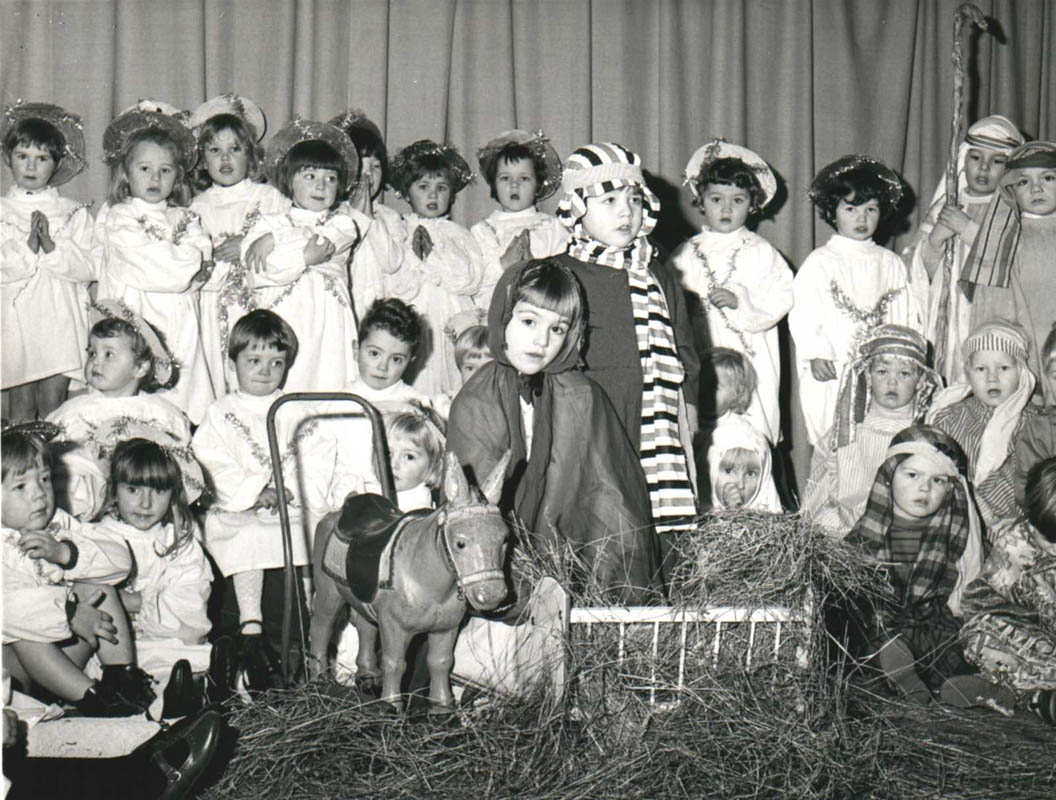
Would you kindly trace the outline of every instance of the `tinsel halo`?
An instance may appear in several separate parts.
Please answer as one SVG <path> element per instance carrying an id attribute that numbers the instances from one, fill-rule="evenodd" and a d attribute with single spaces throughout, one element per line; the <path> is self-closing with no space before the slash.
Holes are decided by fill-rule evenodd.
<path id="1" fill-rule="evenodd" d="M 94 434 L 94 440 L 100 447 L 107 461 L 112 458 L 114 449 L 120 442 L 136 438 L 150 441 L 158 445 L 177 463 L 182 476 L 187 503 L 192 505 L 206 490 L 203 472 L 190 446 L 184 445 L 171 434 L 145 421 L 128 416 L 122 416 L 107 420 L 98 427 Z"/>
<path id="2" fill-rule="evenodd" d="M 2 428 L 2 433 L 21 433 L 34 435 L 47 442 L 57 437 L 62 431 L 62 427 L 55 423 L 43 420 L 34 420 L 26 422 L 13 424 L 5 422 Z"/>
<path id="3" fill-rule="evenodd" d="M 340 114 L 329 120 L 329 124 L 333 125 L 339 128 L 343 131 L 356 128 L 362 129 L 367 131 L 381 141 L 385 141 L 379 128 L 371 119 L 367 117 L 364 111 L 358 108 L 350 108 Z"/>
<path id="4" fill-rule="evenodd" d="M 0 119 L 0 139 L 6 136 L 11 127 L 26 119 L 40 119 L 56 127 L 65 138 L 65 150 L 49 181 L 49 186 L 58 186 L 67 182 L 83 170 L 86 165 L 82 118 L 54 104 L 18 101 L 5 107 L 3 115 Z"/>
<path id="5" fill-rule="evenodd" d="M 117 164 L 122 157 L 128 139 L 138 132 L 153 128 L 162 130 L 170 136 L 177 145 L 180 160 L 186 172 L 191 172 L 197 161 L 197 148 L 195 138 L 187 124 L 188 113 L 162 101 L 143 99 L 121 113 L 108 125 L 103 138 L 103 159 L 109 165 Z"/>
<path id="6" fill-rule="evenodd" d="M 403 197 L 406 190 L 405 182 L 409 180 L 415 164 L 419 159 L 427 155 L 436 155 L 443 159 L 451 171 L 454 183 L 451 193 L 456 194 L 473 180 L 474 175 L 468 164 L 453 146 L 438 143 L 424 138 L 401 149 L 390 162 L 390 170 L 389 185 Z"/>
<path id="7" fill-rule="evenodd" d="M 683 172 L 683 184 L 689 186 L 694 196 L 699 200 L 696 178 L 705 166 L 720 158 L 735 158 L 740 160 L 753 171 L 764 193 L 763 199 L 759 204 L 760 209 L 766 206 L 775 196 L 777 189 L 776 177 L 767 163 L 759 155 L 745 147 L 728 143 L 724 138 L 717 138 L 696 150 L 689 160 Z"/>
<path id="8" fill-rule="evenodd" d="M 347 180 L 342 192 L 347 191 L 357 180 L 359 165 L 359 159 L 355 146 L 343 130 L 332 124 L 318 121 L 293 118 L 271 137 L 265 152 L 264 169 L 269 182 L 276 187 L 280 185 L 280 167 L 289 150 L 298 144 L 308 141 L 321 141 L 334 149 L 346 164 Z"/>
<path id="9" fill-rule="evenodd" d="M 266 118 L 259 106 L 249 99 L 233 93 L 225 93 L 216 96 L 202 103 L 190 115 L 188 124 L 197 137 L 200 127 L 212 117 L 223 114 L 229 114 L 240 118 L 253 129 L 258 143 L 263 137 L 266 130 Z"/>
<path id="10" fill-rule="evenodd" d="M 174 359 L 152 326 L 142 317 L 133 311 L 121 300 L 112 298 L 98 299 L 89 305 L 89 315 L 92 326 L 103 319 L 112 318 L 121 319 L 129 324 L 143 337 L 152 353 L 154 361 L 154 377 L 161 386 L 167 385 L 173 372 Z"/>
<path id="11" fill-rule="evenodd" d="M 833 191 L 833 184 L 848 172 L 861 169 L 871 173 L 887 187 L 887 199 L 890 207 L 896 207 L 903 197 L 903 184 L 897 173 L 875 158 L 860 154 L 849 154 L 834 160 L 820 170 L 812 182 L 808 195 L 811 202 L 817 204 L 821 198 L 828 196 Z"/>
<path id="12" fill-rule="evenodd" d="M 552 195 L 560 187 L 563 165 L 560 157 L 548 138 L 541 130 L 533 133 L 518 129 L 503 133 L 492 139 L 476 152 L 482 175 L 487 172 L 489 162 L 495 159 L 500 151 L 509 144 L 523 145 L 531 151 L 536 161 L 544 166 L 545 179 L 537 189 L 536 196 L 538 202 Z"/>

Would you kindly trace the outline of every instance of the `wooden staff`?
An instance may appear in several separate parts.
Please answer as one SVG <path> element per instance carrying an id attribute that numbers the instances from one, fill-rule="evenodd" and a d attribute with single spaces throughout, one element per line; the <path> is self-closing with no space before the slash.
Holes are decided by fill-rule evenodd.
<path id="1" fill-rule="evenodd" d="M 953 68 L 953 109 L 951 125 L 951 135 L 946 172 L 946 203 L 956 206 L 958 199 L 958 152 L 960 143 L 964 136 L 965 118 L 967 101 L 964 89 L 967 75 L 965 56 L 966 46 L 973 27 L 987 31 L 988 24 L 981 10 L 971 3 L 963 3 L 957 10 L 954 17 L 952 58 Z M 952 268 L 957 236 L 952 236 L 945 240 L 942 265 L 944 296 L 939 309 L 939 317 L 935 337 L 936 371 L 943 375 L 946 366 L 949 317 L 949 297 L 952 290 Z"/>

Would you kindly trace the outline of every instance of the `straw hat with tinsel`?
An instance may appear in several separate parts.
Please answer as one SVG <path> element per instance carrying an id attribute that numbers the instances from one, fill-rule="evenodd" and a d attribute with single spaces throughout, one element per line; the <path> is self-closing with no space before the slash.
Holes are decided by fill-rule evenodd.
<path id="1" fill-rule="evenodd" d="M 58 186 L 67 182 L 83 170 L 86 165 L 83 125 L 80 117 L 56 105 L 43 103 L 29 103 L 20 101 L 5 107 L 3 115 L 0 119 L 0 140 L 6 137 L 11 128 L 24 120 L 37 119 L 52 125 L 62 134 L 65 142 L 64 152 L 49 181 L 49 186 Z"/>
<path id="2" fill-rule="evenodd" d="M 107 469 L 115 448 L 120 442 L 132 439 L 144 439 L 158 445 L 175 461 L 181 472 L 187 503 L 192 504 L 207 491 L 202 470 L 190 446 L 183 444 L 171 434 L 146 421 L 127 416 L 122 416 L 110 419 L 98 426 L 91 437 L 94 444 L 98 445 L 101 458 L 107 463 Z"/>
<path id="3" fill-rule="evenodd" d="M 282 163 L 290 150 L 295 146 L 304 142 L 313 141 L 322 142 L 334 149 L 345 163 L 347 175 L 346 184 L 340 191 L 345 192 L 355 183 L 358 174 L 359 158 L 355 147 L 344 131 L 333 124 L 296 118 L 291 120 L 273 135 L 267 146 L 264 161 L 264 170 L 269 182 L 276 187 L 281 185 L 280 175 Z"/>
<path id="4" fill-rule="evenodd" d="M 457 194 L 474 179 L 474 175 L 466 161 L 453 146 L 437 143 L 431 140 L 426 139 L 417 141 L 401 149 L 390 162 L 389 185 L 402 197 L 406 197 L 407 188 L 417 164 L 420 159 L 431 156 L 441 159 L 450 171 L 453 183 L 452 194 Z"/>
<path id="5" fill-rule="evenodd" d="M 500 134 L 477 151 L 478 162 L 482 174 L 487 174 L 491 164 L 502 149 L 510 145 L 522 145 L 530 151 L 537 164 L 541 165 L 545 178 L 536 191 L 536 200 L 541 201 L 552 195 L 560 187 L 563 164 L 555 148 L 541 130 L 533 133 L 517 129 Z"/>
<path id="6" fill-rule="evenodd" d="M 896 172 L 878 160 L 861 154 L 849 154 L 841 157 L 831 162 L 820 170 L 812 182 L 808 197 L 812 203 L 820 209 L 826 209 L 827 205 L 835 206 L 833 199 L 834 192 L 843 192 L 839 185 L 844 176 L 854 171 L 864 172 L 878 180 L 884 187 L 884 199 L 889 210 L 897 207 L 903 196 L 903 182 Z"/>
<path id="7" fill-rule="evenodd" d="M 768 164 L 756 153 L 744 147 L 726 142 L 724 138 L 717 138 L 696 150 L 689 160 L 683 172 L 683 184 L 688 185 L 695 198 L 700 201 L 696 179 L 704 168 L 720 158 L 740 159 L 753 173 L 763 192 L 763 199 L 758 205 L 759 210 L 763 208 L 776 196 L 777 184 L 775 176 Z"/>
<path id="8" fill-rule="evenodd" d="M 258 142 L 263 138 L 266 130 L 266 119 L 262 110 L 252 100 L 233 93 L 225 93 L 216 96 L 199 105 L 190 115 L 188 124 L 197 137 L 200 133 L 200 129 L 210 118 L 223 114 L 227 114 L 240 118 L 252 129 Z"/>
<path id="9" fill-rule="evenodd" d="M 128 140 L 134 135 L 149 129 L 158 129 L 167 134 L 176 144 L 179 151 L 179 159 L 186 172 L 191 172 L 197 161 L 197 145 L 193 134 L 187 124 L 189 113 L 162 101 L 144 99 L 125 110 L 108 125 L 103 138 L 104 162 L 113 166 L 123 158 Z"/>
<path id="10" fill-rule="evenodd" d="M 162 341 L 154 328 L 142 317 L 133 311 L 120 299 L 107 298 L 95 301 L 88 306 L 91 326 L 105 319 L 112 318 L 120 319 L 131 325 L 147 344 L 153 356 L 154 378 L 161 387 L 167 385 L 171 377 L 175 361 L 168 349 Z"/>

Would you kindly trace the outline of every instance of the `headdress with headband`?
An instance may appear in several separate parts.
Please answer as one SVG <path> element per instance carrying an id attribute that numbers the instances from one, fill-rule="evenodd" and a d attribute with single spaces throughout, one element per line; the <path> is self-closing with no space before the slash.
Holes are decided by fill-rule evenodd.
<path id="1" fill-rule="evenodd" d="M 151 351 L 153 358 L 154 377 L 159 385 L 163 386 L 167 384 L 172 376 L 175 360 L 153 327 L 142 317 L 130 309 L 122 300 L 106 298 L 92 302 L 89 306 L 90 323 L 94 326 L 98 322 L 108 318 L 120 319 L 132 326 L 144 340 Z"/>
<path id="2" fill-rule="evenodd" d="M 197 162 L 197 148 L 195 138 L 187 124 L 189 113 L 164 102 L 151 99 L 144 99 L 125 110 L 107 126 L 103 139 L 103 155 L 105 163 L 112 165 L 119 163 L 124 156 L 127 143 L 132 136 L 146 130 L 157 129 L 168 135 L 177 146 L 179 159 L 185 171 L 190 172 Z"/>
<path id="3" fill-rule="evenodd" d="M 903 184 L 901 178 L 891 169 L 877 159 L 861 154 L 849 154 L 841 157 L 831 162 L 820 170 L 813 180 L 808 195 L 811 202 L 820 209 L 834 202 L 834 192 L 844 192 L 840 184 L 847 174 L 857 171 L 866 173 L 877 179 L 884 186 L 884 198 L 890 208 L 897 207 L 903 196 Z M 841 194 L 836 200 L 843 198 Z"/>
<path id="4" fill-rule="evenodd" d="M 1010 441 L 1018 426 L 1020 417 L 1032 394 L 1036 381 L 1026 362 L 1029 352 L 1028 341 L 1020 326 L 998 318 L 977 327 L 965 341 L 962 349 L 966 363 L 976 351 L 994 351 L 1006 353 L 1014 357 L 1019 365 L 1020 378 L 1016 389 L 995 408 L 982 433 L 972 481 L 977 487 L 1006 461 Z M 928 415 L 929 423 L 942 410 L 959 402 L 973 392 L 967 380 L 949 387 L 938 394 Z"/>
<path id="5" fill-rule="evenodd" d="M 586 211 L 586 200 L 626 186 L 637 186 L 642 190 L 645 201 L 642 228 L 637 237 L 644 238 L 655 228 L 660 211 L 660 201 L 647 185 L 642 170 L 642 162 L 640 156 L 622 145 L 614 143 L 596 143 L 577 148 L 565 162 L 561 181 L 562 197 L 556 209 L 556 216 L 568 228 L 574 230 Z"/>
<path id="6" fill-rule="evenodd" d="M 266 119 L 262 110 L 252 100 L 233 93 L 225 93 L 216 96 L 204 102 L 191 112 L 188 123 L 197 138 L 200 134 L 200 129 L 209 119 L 217 115 L 226 114 L 240 118 L 251 128 L 258 142 L 262 140 L 266 130 Z"/>
<path id="7" fill-rule="evenodd" d="M 856 358 L 844 373 L 839 390 L 834 424 L 835 434 L 832 440 L 833 449 L 844 447 L 855 440 L 857 426 L 864 420 L 872 399 L 868 374 L 872 361 L 879 356 L 887 356 L 909 360 L 918 366 L 921 372 L 912 400 L 912 422 L 921 422 L 935 393 L 942 388 L 941 377 L 927 364 L 927 342 L 920 333 L 904 326 L 884 323 L 874 328 L 860 347 Z"/>
<path id="8" fill-rule="evenodd" d="M 744 498 L 744 507 L 779 513 L 783 510 L 772 478 L 772 459 L 770 446 L 766 437 L 741 415 L 731 413 L 722 416 L 711 437 L 707 458 L 712 496 L 712 509 L 721 510 L 723 505 L 717 493 L 717 482 L 721 460 L 724 454 L 733 449 L 740 448 L 750 451 L 758 457 L 760 462 L 759 484 L 755 493 L 751 498 Z"/>
<path id="9" fill-rule="evenodd" d="M 756 153 L 744 147 L 726 142 L 724 138 L 717 138 L 711 142 L 697 149 L 690 158 L 683 172 L 683 184 L 688 185 L 696 200 L 700 200 L 697 179 L 703 169 L 718 159 L 737 159 L 743 162 L 753 173 L 763 191 L 763 199 L 758 205 L 759 210 L 769 204 L 776 194 L 777 188 L 776 177 L 767 163 Z"/>
<path id="10" fill-rule="evenodd" d="M 80 117 L 56 105 L 43 103 L 30 103 L 19 101 L 5 107 L 3 115 L 0 119 L 0 141 L 6 137 L 11 128 L 26 120 L 34 119 L 41 120 L 55 127 L 62 135 L 65 143 L 64 152 L 49 181 L 49 186 L 58 186 L 67 182 L 83 170 L 86 166 L 83 124 Z"/>
<path id="11" fill-rule="evenodd" d="M 389 184 L 401 197 L 405 197 L 418 163 L 423 157 L 434 157 L 440 159 L 450 171 L 453 183 L 452 194 L 456 194 L 466 187 L 475 177 L 468 164 L 455 147 L 425 139 L 415 142 L 401 149 L 391 160 L 389 166 Z"/>
<path id="12" fill-rule="evenodd" d="M 1056 142 L 1032 141 L 1018 147 L 1010 153 L 997 195 L 993 198 L 981 223 L 965 265 L 960 281 L 961 289 L 970 301 L 974 296 L 974 290 L 977 285 L 1002 288 L 1010 288 L 1012 268 L 1021 233 L 1021 212 L 1016 203 L 1012 187 L 1019 175 L 1019 170 L 1029 168 L 1056 169 Z"/>
<path id="13" fill-rule="evenodd" d="M 889 533 L 894 522 L 893 476 L 898 465 L 910 457 L 918 456 L 926 460 L 936 474 L 949 477 L 951 486 L 947 498 L 937 511 L 924 521 L 926 526 L 920 537 L 920 552 L 905 581 L 897 570 L 891 573 L 896 595 L 912 607 L 946 596 L 946 603 L 954 613 L 958 613 L 964 588 L 981 571 L 983 554 L 980 523 L 969 493 L 967 482 L 958 462 L 965 463 L 963 451 L 952 437 L 937 428 L 929 426 L 913 426 L 897 435 L 876 475 L 864 513 L 847 537 L 848 541 L 862 546 L 881 564 L 893 563 Z"/>
<path id="14" fill-rule="evenodd" d="M 201 467 L 196 459 L 190 446 L 183 445 L 169 433 L 143 421 L 126 416 L 109 419 L 96 429 L 93 437 L 94 443 L 98 446 L 100 459 L 104 464 L 104 474 L 109 474 L 109 463 L 115 448 L 120 442 L 132 439 L 144 439 L 155 443 L 174 460 L 181 472 L 187 503 L 192 504 L 207 490 Z"/>
<path id="15" fill-rule="evenodd" d="M 500 134 L 477 151 L 478 162 L 482 173 L 488 173 L 490 161 L 492 163 L 502 149 L 511 145 L 521 145 L 528 149 L 536 163 L 542 166 L 542 171 L 545 177 L 541 185 L 537 188 L 536 197 L 538 202 L 549 197 L 560 187 L 562 179 L 562 162 L 555 148 L 541 130 L 534 133 L 516 129 Z"/>
<path id="16" fill-rule="evenodd" d="M 342 192 L 347 191 L 356 182 L 359 165 L 359 158 L 355 147 L 343 130 L 329 123 L 295 118 L 290 121 L 272 136 L 266 149 L 264 161 L 264 169 L 269 182 L 277 188 L 280 184 L 280 174 L 283 161 L 293 147 L 306 141 L 321 141 L 335 150 L 346 165 L 347 173 L 346 185 L 340 188 Z"/>

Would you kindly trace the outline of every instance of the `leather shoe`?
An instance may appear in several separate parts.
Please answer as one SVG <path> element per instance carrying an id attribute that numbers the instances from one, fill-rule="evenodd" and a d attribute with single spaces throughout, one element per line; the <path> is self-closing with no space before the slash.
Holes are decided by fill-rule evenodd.
<path id="1" fill-rule="evenodd" d="M 193 675 L 189 662 L 185 659 L 180 659 L 173 666 L 163 696 L 164 703 L 162 714 L 162 718 L 184 717 L 201 709 L 201 697 L 195 688 Z"/>
<path id="2" fill-rule="evenodd" d="M 281 686 L 281 663 L 268 641 L 262 634 L 241 634 L 240 660 L 242 668 L 245 672 L 246 683 L 250 691 L 261 692 Z"/>
<path id="3" fill-rule="evenodd" d="M 207 709 L 195 715 L 183 719 L 158 735 L 150 744 L 150 757 L 166 777 L 167 785 L 158 800 L 175 800 L 189 796 L 192 787 L 213 758 L 221 738 L 222 720 L 218 711 Z"/>
<path id="4" fill-rule="evenodd" d="M 206 694 L 210 703 L 224 703 L 233 695 L 238 669 L 238 648 L 235 641 L 231 636 L 223 635 L 216 639 L 211 648 L 210 661 Z"/>

